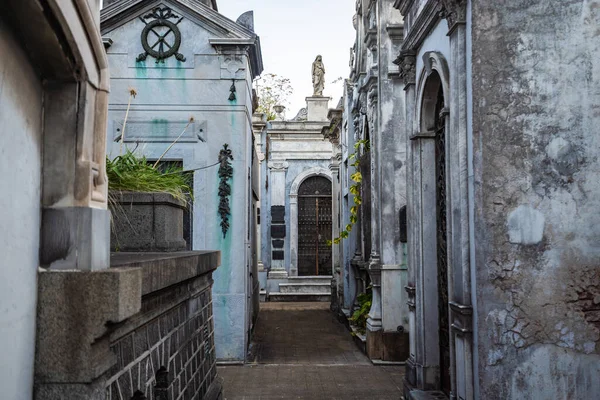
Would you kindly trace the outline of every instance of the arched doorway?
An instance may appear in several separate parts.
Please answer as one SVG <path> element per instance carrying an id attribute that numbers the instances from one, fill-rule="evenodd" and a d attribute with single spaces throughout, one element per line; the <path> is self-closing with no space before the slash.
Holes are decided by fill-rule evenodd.
<path id="1" fill-rule="evenodd" d="M 421 117 L 421 126 L 434 135 L 435 143 L 435 196 L 436 212 L 435 217 L 436 239 L 437 288 L 439 357 L 440 369 L 440 389 L 449 396 L 451 389 L 451 378 L 450 341 L 448 279 L 448 253 L 447 202 L 446 149 L 446 120 L 447 112 L 442 81 L 438 72 L 434 69 L 427 79 L 424 87 Z"/>
<path id="2" fill-rule="evenodd" d="M 313 176 L 306 179 L 300 186 L 298 192 L 298 222 L 297 226 L 298 234 L 298 276 L 325 276 L 332 275 L 332 248 L 326 244 L 332 238 L 332 183 L 328 178 L 321 176 Z"/>

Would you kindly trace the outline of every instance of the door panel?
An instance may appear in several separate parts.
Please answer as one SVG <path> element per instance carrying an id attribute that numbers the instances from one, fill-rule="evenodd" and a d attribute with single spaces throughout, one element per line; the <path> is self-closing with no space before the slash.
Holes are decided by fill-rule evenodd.
<path id="1" fill-rule="evenodd" d="M 327 241 L 332 239 L 332 212 L 331 183 L 327 178 L 319 177 L 314 177 L 306 180 L 301 186 L 299 191 L 298 224 L 298 274 L 302 276 L 323 275 L 332 275 L 331 247 L 327 245 Z"/>

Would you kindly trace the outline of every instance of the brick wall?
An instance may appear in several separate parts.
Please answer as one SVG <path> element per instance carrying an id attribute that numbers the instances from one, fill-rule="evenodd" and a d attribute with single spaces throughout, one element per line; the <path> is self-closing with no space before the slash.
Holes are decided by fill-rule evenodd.
<path id="1" fill-rule="evenodd" d="M 142 399 L 155 400 L 178 399 L 187 400 L 204 398 L 216 377 L 216 365 L 214 344 L 211 291 L 209 286 L 168 310 L 162 311 L 160 315 L 146 321 L 144 317 L 151 316 L 159 308 L 179 297 L 189 289 L 193 290 L 194 283 L 170 289 L 158 294 L 142 298 L 142 314 L 138 320 L 142 320 L 143 324 L 113 342 L 111 347 L 118 361 L 111 372 L 111 376 L 107 383 L 107 400 L 117 400 Z"/>
<path id="2" fill-rule="evenodd" d="M 217 375 L 211 292 L 213 282 L 212 274 L 220 264 L 220 252 L 199 252 L 153 253 L 115 253 L 111 258 L 111 268 L 99 271 L 43 271 L 38 274 L 38 331 L 36 354 L 36 379 L 34 399 L 41 400 L 85 399 L 90 400 L 220 400 L 223 385 Z"/>

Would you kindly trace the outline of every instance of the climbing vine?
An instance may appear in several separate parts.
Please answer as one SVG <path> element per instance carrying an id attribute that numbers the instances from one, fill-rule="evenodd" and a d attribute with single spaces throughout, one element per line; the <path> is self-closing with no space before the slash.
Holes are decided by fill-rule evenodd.
<path id="1" fill-rule="evenodd" d="M 220 166 L 218 171 L 218 175 L 220 179 L 219 191 L 218 193 L 220 200 L 218 212 L 221 218 L 221 226 L 224 239 L 230 226 L 229 222 L 230 210 L 229 198 L 231 194 L 231 186 L 229 181 L 233 176 L 233 169 L 231 162 L 233 159 L 232 151 L 228 148 L 228 144 L 224 144 L 223 148 L 219 154 L 219 162 Z"/>
<path id="2" fill-rule="evenodd" d="M 350 223 L 346 226 L 344 230 L 340 232 L 340 236 L 332 240 L 328 240 L 327 243 L 330 247 L 333 244 L 339 244 L 344 239 L 348 238 L 350 233 L 357 222 L 358 218 L 358 207 L 362 204 L 361 189 L 363 178 L 360 169 L 360 161 L 357 155 L 362 145 L 365 154 L 370 151 L 370 142 L 367 140 L 359 140 L 354 144 L 355 152 L 349 156 L 349 160 L 355 160 L 350 166 L 354 167 L 354 172 L 349 178 L 355 183 L 348 189 L 353 196 L 354 205 L 350 209 Z"/>

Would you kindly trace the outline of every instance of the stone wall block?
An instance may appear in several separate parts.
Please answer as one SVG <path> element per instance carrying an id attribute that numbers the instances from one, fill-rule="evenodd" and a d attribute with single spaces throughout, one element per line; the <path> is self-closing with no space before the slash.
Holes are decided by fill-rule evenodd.
<path id="1" fill-rule="evenodd" d="M 74 271 L 41 271 L 38 276 L 38 328 L 36 364 L 36 375 L 37 387 L 45 383 L 92 382 L 112 367 L 116 360 L 110 349 L 110 343 L 103 337 L 107 332 L 107 323 L 118 323 L 137 313 L 141 308 L 141 271 L 137 269 L 122 269 L 116 268 L 97 272 Z"/>

